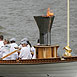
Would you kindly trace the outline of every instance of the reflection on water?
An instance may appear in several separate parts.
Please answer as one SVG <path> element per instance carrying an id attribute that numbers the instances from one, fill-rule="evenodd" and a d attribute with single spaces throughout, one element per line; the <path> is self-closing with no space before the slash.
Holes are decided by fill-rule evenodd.
<path id="1" fill-rule="evenodd" d="M 39 37 L 39 31 L 34 19 L 33 16 L 41 15 L 46 14 L 46 11 L 49 6 L 53 11 L 55 15 L 55 19 L 53 25 L 51 36 L 52 40 L 52 44 L 59 44 L 60 46 L 59 51 L 58 51 L 60 55 L 63 51 L 64 53 L 63 48 L 65 45 L 66 47 L 66 42 L 67 40 L 66 35 L 67 37 L 66 33 L 67 29 L 66 31 L 67 26 L 66 28 L 67 22 L 66 23 L 67 19 L 67 14 L 66 10 L 67 11 L 66 7 L 67 1 L 65 0 L 0 0 L 0 34 L 2 34 L 6 37 L 4 38 L 10 38 L 15 37 L 17 38 L 17 42 L 18 44 L 20 40 L 25 37 L 29 38 L 29 39 L 33 45 L 35 45 L 37 41 L 37 40 Z M 77 48 L 77 24 L 76 26 L 77 20 L 76 22 L 77 18 L 77 0 L 70 0 L 70 45 L 73 51 L 75 52 L 77 51 L 76 46 Z"/>

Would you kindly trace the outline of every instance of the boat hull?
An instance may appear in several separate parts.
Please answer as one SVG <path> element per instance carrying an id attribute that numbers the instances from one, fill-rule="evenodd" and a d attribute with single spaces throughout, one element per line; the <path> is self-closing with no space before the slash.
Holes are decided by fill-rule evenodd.
<path id="1" fill-rule="evenodd" d="M 0 77 L 77 77 L 77 62 L 64 62 L 62 63 L 55 63 L 41 64 L 0 64 Z"/>

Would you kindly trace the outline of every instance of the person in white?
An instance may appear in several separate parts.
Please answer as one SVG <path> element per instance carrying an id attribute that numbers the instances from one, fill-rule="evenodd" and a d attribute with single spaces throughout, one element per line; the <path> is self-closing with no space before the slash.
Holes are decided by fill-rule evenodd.
<path id="1" fill-rule="evenodd" d="M 11 39 L 10 40 L 10 47 L 11 45 L 10 49 L 10 53 L 16 50 L 18 50 L 14 48 L 19 46 L 16 44 L 16 40 L 17 39 L 13 38 Z M 18 53 L 16 52 L 11 55 L 9 56 L 11 56 L 11 60 L 15 60 L 18 59 Z"/>
<path id="2" fill-rule="evenodd" d="M 32 59 L 36 59 L 36 51 L 34 47 L 32 45 L 31 49 L 32 55 Z"/>
<path id="3" fill-rule="evenodd" d="M 24 38 L 20 41 L 22 42 L 26 41 L 27 43 L 27 47 L 29 50 L 30 51 L 31 51 L 31 45 L 28 39 L 29 38 Z M 19 48 L 22 48 L 22 45 L 20 45 Z M 32 57 L 32 55 L 30 54 L 31 59 Z M 32 52 L 28 52 L 30 53 Z"/>
<path id="4" fill-rule="evenodd" d="M 10 53 L 10 46 L 9 41 L 5 39 L 4 42 L 4 46 L 1 48 L 2 56 L 3 57 Z M 10 56 L 7 57 L 2 60 L 10 60 Z"/>
<path id="5" fill-rule="evenodd" d="M 19 55 L 20 60 L 21 59 L 31 59 L 30 54 L 31 56 L 30 49 L 26 46 L 29 44 L 25 41 L 21 42 L 22 47 Z"/>
<path id="6" fill-rule="evenodd" d="M 35 49 L 31 44 L 28 39 L 29 38 L 23 38 L 21 41 L 21 42 L 26 41 L 28 43 L 27 46 L 30 51 L 31 55 L 29 56 L 33 59 L 36 59 L 36 50 Z"/>
<path id="7" fill-rule="evenodd" d="M 3 35 L 0 35 L 0 49 L 3 45 L 4 47 L 3 38 L 4 38 Z"/>
<path id="8" fill-rule="evenodd" d="M 0 35 L 0 49 L 3 47 L 4 46 L 3 39 L 4 38 L 3 35 Z M 0 57 L 1 59 L 2 55 L 1 49 L 0 52 Z"/>

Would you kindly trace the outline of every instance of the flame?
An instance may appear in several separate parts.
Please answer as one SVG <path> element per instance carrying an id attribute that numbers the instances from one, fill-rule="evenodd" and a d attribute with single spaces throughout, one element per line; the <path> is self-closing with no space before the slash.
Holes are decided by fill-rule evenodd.
<path id="1" fill-rule="evenodd" d="M 55 14 L 51 12 L 50 13 L 50 8 L 47 9 L 47 15 L 46 13 L 47 17 L 52 16 Z"/>

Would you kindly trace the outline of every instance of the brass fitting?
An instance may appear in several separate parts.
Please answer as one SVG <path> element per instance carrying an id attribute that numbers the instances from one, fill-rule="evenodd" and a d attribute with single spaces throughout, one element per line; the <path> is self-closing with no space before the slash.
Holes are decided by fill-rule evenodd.
<path id="1" fill-rule="evenodd" d="M 71 57 L 72 55 L 71 56 L 72 49 L 68 46 L 67 46 L 62 49 L 65 49 L 65 53 L 64 56 L 67 57 Z"/>

